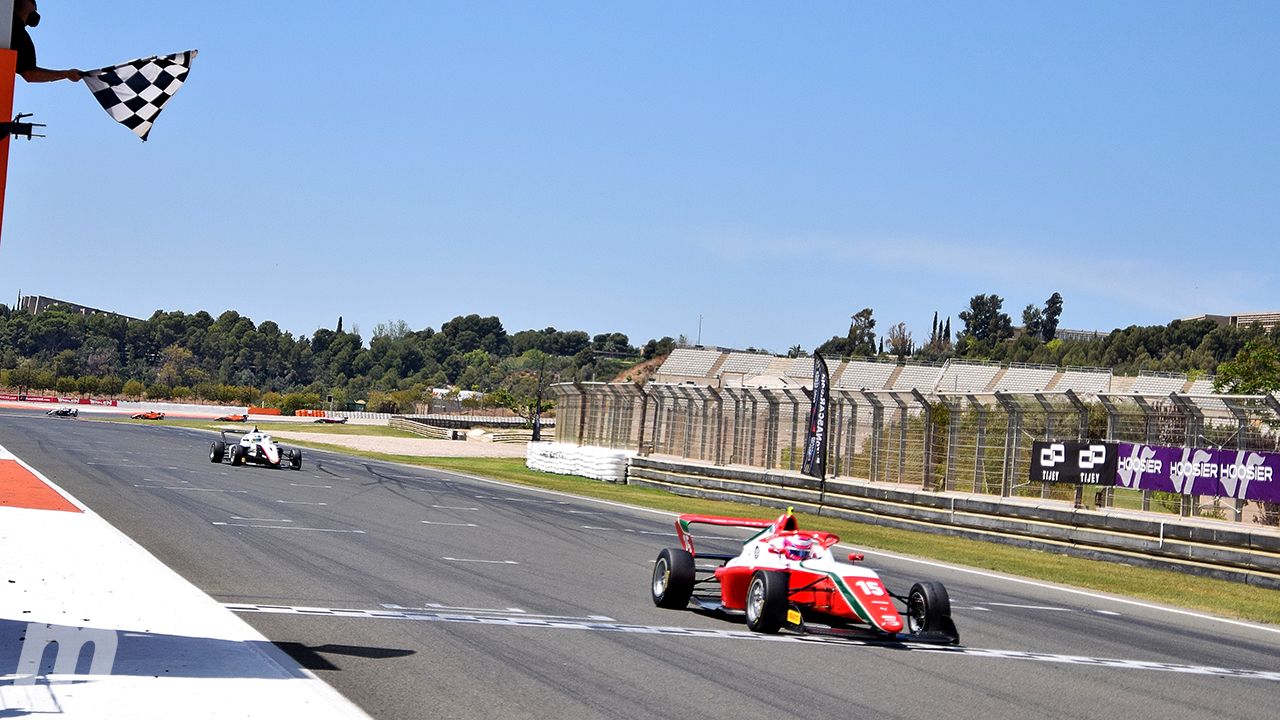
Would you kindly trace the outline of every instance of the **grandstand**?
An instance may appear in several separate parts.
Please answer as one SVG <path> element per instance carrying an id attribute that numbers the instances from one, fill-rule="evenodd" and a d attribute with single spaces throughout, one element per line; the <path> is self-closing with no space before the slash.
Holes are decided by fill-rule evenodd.
<path id="1" fill-rule="evenodd" d="M 1000 370 L 1000 366 L 996 365 L 974 364 L 955 362 L 948 362 L 937 384 L 938 392 L 985 392 Z"/>
<path id="2" fill-rule="evenodd" d="M 1135 394 L 1160 395 L 1167 395 L 1174 392 L 1180 392 L 1186 383 L 1186 377 L 1180 374 L 1149 374 L 1143 371 L 1132 385 L 1131 392 Z"/>
<path id="3" fill-rule="evenodd" d="M 1201 378 L 1193 381 L 1185 392 L 1189 394 L 1199 395 L 1216 394 L 1213 388 L 1215 377 L 1210 375 L 1209 377 Z"/>
<path id="4" fill-rule="evenodd" d="M 1009 366 L 952 360 L 940 365 L 918 364 L 898 364 L 865 359 L 844 361 L 828 356 L 833 388 L 847 390 L 917 390 L 923 393 L 1052 392 L 1072 391 L 1083 396 L 1112 392 L 1165 396 L 1176 391 L 1204 395 L 1212 394 L 1212 376 L 1189 383 L 1183 374 L 1144 372 L 1139 377 L 1115 377 L 1109 369 L 1076 367 L 1059 370 L 1051 366 L 1015 364 Z M 711 349 L 678 348 L 667 357 L 653 377 L 654 383 L 689 383 L 728 387 L 750 386 L 769 387 L 807 386 L 812 383 L 812 357 L 791 358 L 758 353 Z"/>
<path id="5" fill-rule="evenodd" d="M 719 361 L 723 354 L 720 350 L 700 350 L 681 348 L 672 351 L 663 363 L 655 375 L 655 380 L 662 382 L 679 382 L 687 378 L 705 378 L 710 376 L 713 368 Z"/>
<path id="6" fill-rule="evenodd" d="M 759 375 L 765 373 L 774 359 L 773 355 L 754 353 L 731 352 L 721 367 L 721 373 L 737 373 L 747 375 Z"/>
<path id="7" fill-rule="evenodd" d="M 923 392 L 934 392 L 945 369 L 941 366 L 919 365 L 903 365 L 896 379 L 894 379 L 890 390 L 919 390 Z"/>
<path id="8" fill-rule="evenodd" d="M 1057 382 L 1050 387 L 1055 391 L 1061 392 L 1069 389 L 1078 394 L 1087 395 L 1092 395 L 1102 392 L 1110 392 L 1112 383 L 1112 375 L 1111 370 L 1086 368 L 1067 368 Z"/>
<path id="9" fill-rule="evenodd" d="M 847 363 L 843 371 L 833 386 L 840 389 L 846 389 L 859 390 L 863 389 L 878 390 L 886 388 L 896 367 L 895 364 L 854 360 Z"/>
<path id="10" fill-rule="evenodd" d="M 1045 390 L 1057 374 L 1057 367 L 1009 366 L 1002 375 L 996 380 L 994 389 L 998 391 L 1011 392 L 1035 392 Z"/>

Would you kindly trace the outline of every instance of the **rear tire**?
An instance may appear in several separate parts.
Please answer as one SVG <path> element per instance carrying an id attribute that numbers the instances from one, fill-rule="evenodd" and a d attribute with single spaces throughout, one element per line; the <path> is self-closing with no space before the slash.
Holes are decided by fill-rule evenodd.
<path id="1" fill-rule="evenodd" d="M 687 551 L 677 548 L 666 548 L 661 551 L 655 563 L 651 586 L 652 599 L 656 606 L 671 609 L 682 609 L 687 606 L 692 595 L 695 581 L 695 566 L 693 556 Z"/>
<path id="2" fill-rule="evenodd" d="M 912 635 L 924 632 L 935 632 L 954 633 L 954 625 L 951 621 L 949 596 L 944 586 L 940 582 L 928 581 L 913 584 L 908 595 L 907 610 L 907 622 L 908 630 Z"/>
<path id="3" fill-rule="evenodd" d="M 216 441 L 211 444 L 210 457 L 210 461 L 213 463 L 220 463 L 226 455 L 226 444 L 222 441 Z"/>
<path id="4" fill-rule="evenodd" d="M 246 450 L 243 446 L 237 444 L 231 447 L 231 466 L 239 466 L 245 464 Z"/>
<path id="5" fill-rule="evenodd" d="M 753 631 L 770 634 L 777 633 L 785 622 L 789 603 L 789 574 L 785 572 L 758 570 L 753 575 L 747 590 L 746 609 L 747 626 Z"/>

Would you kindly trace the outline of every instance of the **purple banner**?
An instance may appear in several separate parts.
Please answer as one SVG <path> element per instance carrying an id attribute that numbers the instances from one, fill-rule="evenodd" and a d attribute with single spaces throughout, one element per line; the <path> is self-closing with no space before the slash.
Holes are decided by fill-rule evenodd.
<path id="1" fill-rule="evenodd" d="M 1272 502 L 1280 502 L 1280 454 L 1263 452 L 1217 449 L 1185 448 L 1119 443 L 1116 486 L 1134 489 Z"/>

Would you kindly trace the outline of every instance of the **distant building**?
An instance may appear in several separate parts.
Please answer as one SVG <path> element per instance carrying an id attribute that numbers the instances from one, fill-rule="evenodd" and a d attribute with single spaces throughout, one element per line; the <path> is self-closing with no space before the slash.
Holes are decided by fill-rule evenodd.
<path id="1" fill-rule="evenodd" d="M 1063 328 L 1058 328 L 1055 332 L 1055 338 L 1067 341 L 1082 341 L 1094 340 L 1104 338 L 1110 335 L 1110 331 L 1069 329 Z"/>
<path id="2" fill-rule="evenodd" d="M 78 313 L 82 315 L 105 315 L 123 318 L 127 320 L 141 320 L 113 312 L 90 307 L 59 299 L 39 295 L 35 296 L 19 296 L 17 310 L 34 315 L 38 315 L 56 306 L 62 309 Z"/>
<path id="3" fill-rule="evenodd" d="M 1280 324 L 1280 311 L 1262 311 L 1264 312 L 1242 313 L 1231 315 L 1221 315 L 1205 314 L 1183 319 L 1185 321 L 1212 320 L 1220 326 L 1237 326 L 1246 327 L 1256 323 L 1263 329 L 1269 331 Z"/>

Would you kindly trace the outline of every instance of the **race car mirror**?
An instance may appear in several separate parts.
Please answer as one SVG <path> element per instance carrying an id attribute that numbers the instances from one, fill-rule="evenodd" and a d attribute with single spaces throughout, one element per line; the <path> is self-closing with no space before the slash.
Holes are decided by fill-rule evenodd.
<path id="1" fill-rule="evenodd" d="M 859 553 L 851 553 L 847 556 L 850 562 L 859 562 L 865 559 L 863 554 Z"/>

